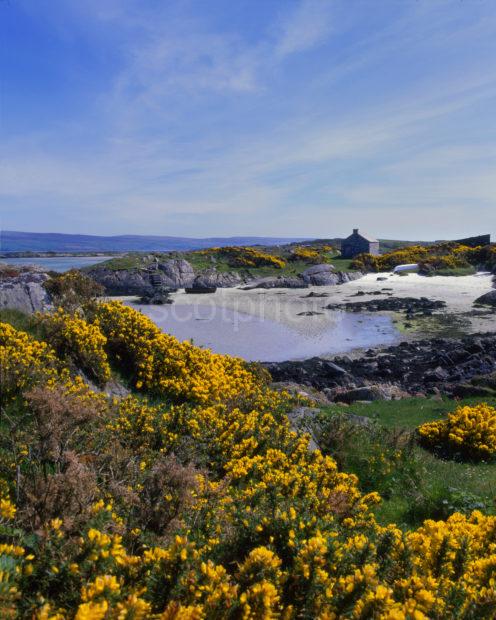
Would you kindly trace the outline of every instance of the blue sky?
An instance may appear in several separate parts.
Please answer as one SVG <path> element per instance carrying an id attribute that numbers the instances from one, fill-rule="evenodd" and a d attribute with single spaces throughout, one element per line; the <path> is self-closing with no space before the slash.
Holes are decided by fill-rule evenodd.
<path id="1" fill-rule="evenodd" d="M 1 89 L 0 146 L 0 225 L 1 229 L 106 234 L 336 236 L 358 226 L 380 237 L 412 239 L 444 238 L 496 231 L 496 8 L 494 0 L 89 0 L 0 0 L 0 67 Z"/>

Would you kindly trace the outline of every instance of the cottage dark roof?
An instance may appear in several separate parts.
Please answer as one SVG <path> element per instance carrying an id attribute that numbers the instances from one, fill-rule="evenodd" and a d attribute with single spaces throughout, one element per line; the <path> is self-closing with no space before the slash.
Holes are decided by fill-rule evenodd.
<path id="1" fill-rule="evenodd" d="M 364 232 L 358 230 L 356 233 L 355 232 L 346 239 L 347 240 L 351 238 L 354 234 L 357 234 L 362 238 L 369 242 L 372 242 L 376 243 L 379 241 L 371 235 L 368 234 Z"/>

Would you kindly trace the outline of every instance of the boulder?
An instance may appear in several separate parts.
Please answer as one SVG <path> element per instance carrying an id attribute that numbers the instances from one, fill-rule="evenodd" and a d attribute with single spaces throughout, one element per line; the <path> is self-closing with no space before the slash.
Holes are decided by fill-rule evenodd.
<path id="1" fill-rule="evenodd" d="M 116 270 L 98 267 L 87 272 L 89 276 L 104 287 L 107 294 L 112 295 L 140 295 L 153 294 L 154 287 L 150 279 L 150 272 L 145 269 L 126 269 Z"/>
<path id="2" fill-rule="evenodd" d="M 172 289 L 184 288 L 192 285 L 195 279 L 195 273 L 191 264 L 187 261 L 183 259 L 172 259 L 158 264 L 157 266 L 161 276 L 162 284 Z"/>
<path id="3" fill-rule="evenodd" d="M 330 264 L 319 264 L 309 268 L 300 274 L 300 277 L 308 284 L 314 286 L 333 286 L 349 282 L 361 278 L 363 274 L 360 272 L 336 272 L 334 266 Z"/>
<path id="4" fill-rule="evenodd" d="M 309 284 L 299 277 L 289 277 L 279 276 L 277 277 L 270 277 L 258 279 L 256 280 L 248 286 L 244 287 L 244 290 L 262 289 L 283 288 L 297 289 L 302 288 L 308 288 Z"/>
<path id="5" fill-rule="evenodd" d="M 140 298 L 140 303 L 144 304 L 157 305 L 172 304 L 173 300 L 169 297 L 171 290 L 164 287 L 159 287 L 154 289 L 152 293 L 147 293 Z"/>
<path id="6" fill-rule="evenodd" d="M 328 264 L 318 264 L 306 269 L 301 275 L 302 279 L 308 284 L 316 286 L 337 284 L 339 279 L 335 271 L 335 266 Z"/>
<path id="7" fill-rule="evenodd" d="M 314 451 L 319 449 L 316 436 L 313 431 L 312 422 L 320 413 L 320 409 L 311 407 L 301 406 L 295 408 L 287 414 L 287 416 L 292 427 L 295 431 L 308 434 L 310 438 L 308 446 L 309 450 Z"/>
<path id="8" fill-rule="evenodd" d="M 341 402 L 347 403 L 348 404 L 360 401 L 392 400 L 391 398 L 382 386 L 373 385 L 369 386 L 364 386 L 341 392 L 335 395 L 335 400 Z"/>
<path id="9" fill-rule="evenodd" d="M 479 305 L 485 305 L 493 307 L 496 307 L 496 289 L 492 290 L 485 294 L 475 300 L 474 304 Z"/>
<path id="10" fill-rule="evenodd" d="M 227 288 L 235 287 L 243 283 L 244 281 L 240 274 L 236 272 L 218 272 L 214 267 L 203 272 L 196 276 L 191 284 L 192 287 L 198 289 Z"/>
<path id="11" fill-rule="evenodd" d="M 43 283 L 50 277 L 45 273 L 34 270 L 28 270 L 20 273 L 12 277 L 5 277 L 0 280 L 0 308 L 16 309 L 25 313 L 42 312 L 48 310 L 51 306 L 51 299 L 44 287 Z"/>

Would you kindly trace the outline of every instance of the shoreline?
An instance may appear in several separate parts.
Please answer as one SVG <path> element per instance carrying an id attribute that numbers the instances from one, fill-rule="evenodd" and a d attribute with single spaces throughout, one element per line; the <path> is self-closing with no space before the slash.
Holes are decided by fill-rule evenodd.
<path id="1" fill-rule="evenodd" d="M 239 288 L 219 288 L 214 294 L 187 294 L 183 291 L 172 293 L 171 298 L 176 305 L 198 305 L 225 308 L 262 319 L 266 318 L 281 323 L 294 329 L 300 329 L 310 334 L 333 322 L 332 314 L 324 307 L 329 304 L 338 304 L 355 301 L 354 295 L 361 294 L 360 301 L 373 300 L 378 292 L 399 298 L 412 297 L 426 297 L 431 300 L 446 302 L 446 308 L 439 314 L 463 317 L 471 320 L 470 332 L 487 331 L 489 321 L 493 322 L 496 330 L 496 314 L 483 310 L 484 317 L 474 312 L 473 301 L 492 289 L 492 274 L 484 273 L 459 277 L 447 276 L 427 277 L 412 273 L 405 276 L 392 276 L 388 273 L 372 273 L 351 282 L 334 286 L 312 286 L 306 289 L 261 289 L 243 290 Z M 115 298 L 134 303 L 138 298 L 134 296 L 119 296 Z M 322 312 L 311 316 L 299 315 L 303 312 Z M 394 315 L 394 313 L 386 311 L 378 314 Z M 476 314 L 471 317 L 466 317 L 467 313 Z M 377 280 L 385 276 L 386 280 Z"/>
<path id="2" fill-rule="evenodd" d="M 445 302 L 447 307 L 428 316 L 419 315 L 411 319 L 402 312 L 383 311 L 365 312 L 360 314 L 389 317 L 396 332 L 395 343 L 411 342 L 438 337 L 459 337 L 475 333 L 496 331 L 496 314 L 489 309 L 474 309 L 473 301 L 492 288 L 492 274 L 480 274 L 456 277 L 444 276 L 427 277 L 414 274 L 395 276 L 374 273 L 368 274 L 357 280 L 337 286 L 314 286 L 307 289 L 261 289 L 243 290 L 239 288 L 219 288 L 215 294 L 187 294 L 183 291 L 172 293 L 173 305 L 165 306 L 147 306 L 159 317 L 163 309 L 160 327 L 166 331 L 164 317 L 167 312 L 173 312 L 176 307 L 183 316 L 186 306 L 202 310 L 211 308 L 213 313 L 224 311 L 223 315 L 233 313 L 239 315 L 239 322 L 262 321 L 273 322 L 291 331 L 296 338 L 321 340 L 328 331 L 339 329 L 339 317 L 335 312 L 324 307 L 329 304 L 382 299 L 412 297 L 416 298 L 425 297 L 431 300 Z M 370 348 L 380 349 L 382 345 L 374 344 L 367 346 L 362 344 L 342 352 L 353 358 L 359 358 Z M 231 325 L 217 327 L 225 330 L 225 342 L 229 347 L 235 338 Z M 130 296 L 119 296 L 121 300 L 134 306 L 139 298 Z M 324 359 L 329 359 L 337 355 L 336 350 L 317 354 Z M 289 345 L 286 359 L 306 359 L 291 357 Z M 337 314 L 356 315 L 343 309 Z M 195 321 L 195 315 L 191 314 L 191 321 Z M 183 329 L 182 335 L 189 333 Z M 388 280 L 377 280 L 384 277 Z M 187 325 L 187 319 L 182 322 Z"/>

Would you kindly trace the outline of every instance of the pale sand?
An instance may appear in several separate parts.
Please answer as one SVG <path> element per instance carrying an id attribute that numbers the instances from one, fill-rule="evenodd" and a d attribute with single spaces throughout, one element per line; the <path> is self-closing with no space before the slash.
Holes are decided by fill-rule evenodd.
<path id="1" fill-rule="evenodd" d="M 435 276 L 427 277 L 411 274 L 401 276 L 385 274 L 367 274 L 358 280 L 338 286 L 322 286 L 305 289 L 257 289 L 245 291 L 238 288 L 220 289 L 214 294 L 190 294 L 180 291 L 171 295 L 176 305 L 195 305 L 225 308 L 261 319 L 266 318 L 280 323 L 309 337 L 320 334 L 337 325 L 339 321 L 335 313 L 325 309 L 325 305 L 340 303 L 347 301 L 363 301 L 386 298 L 384 296 L 367 295 L 358 297 L 351 297 L 360 291 L 371 292 L 386 289 L 396 297 L 426 297 L 430 299 L 446 301 L 447 307 L 446 312 L 455 315 L 464 315 L 472 323 L 467 332 L 496 330 L 496 315 L 488 313 L 484 316 L 471 316 L 474 300 L 492 288 L 492 277 L 489 273 L 458 277 Z M 306 298 L 310 291 L 317 294 L 325 293 L 329 296 L 322 298 Z M 320 312 L 315 316 L 299 316 L 300 312 Z M 386 281 L 379 281 L 377 277 L 387 277 Z M 124 298 L 127 302 L 133 298 Z"/>
<path id="2" fill-rule="evenodd" d="M 227 308 L 259 317 L 264 317 L 289 325 L 294 329 L 298 323 L 306 324 L 308 330 L 309 323 L 319 330 L 332 319 L 323 307 L 328 304 L 340 303 L 346 301 L 363 301 L 385 297 L 369 295 L 352 298 L 359 291 L 372 292 L 387 288 L 396 297 L 425 297 L 435 300 L 441 300 L 447 302 L 447 312 L 455 314 L 469 313 L 472 309 L 474 300 L 490 290 L 492 286 L 492 275 L 482 274 L 458 277 L 437 276 L 427 277 L 411 274 L 402 276 L 385 274 L 367 274 L 360 279 L 343 285 L 311 287 L 307 289 L 259 289 L 244 291 L 236 288 L 230 289 L 218 289 L 216 293 L 211 295 L 190 295 L 181 291 L 172 295 L 176 304 L 190 304 L 213 305 Z M 310 292 L 329 294 L 324 298 L 305 298 Z M 306 311 L 318 311 L 324 314 L 310 317 L 297 314 Z M 379 281 L 377 277 L 387 277 L 387 281 Z"/>

